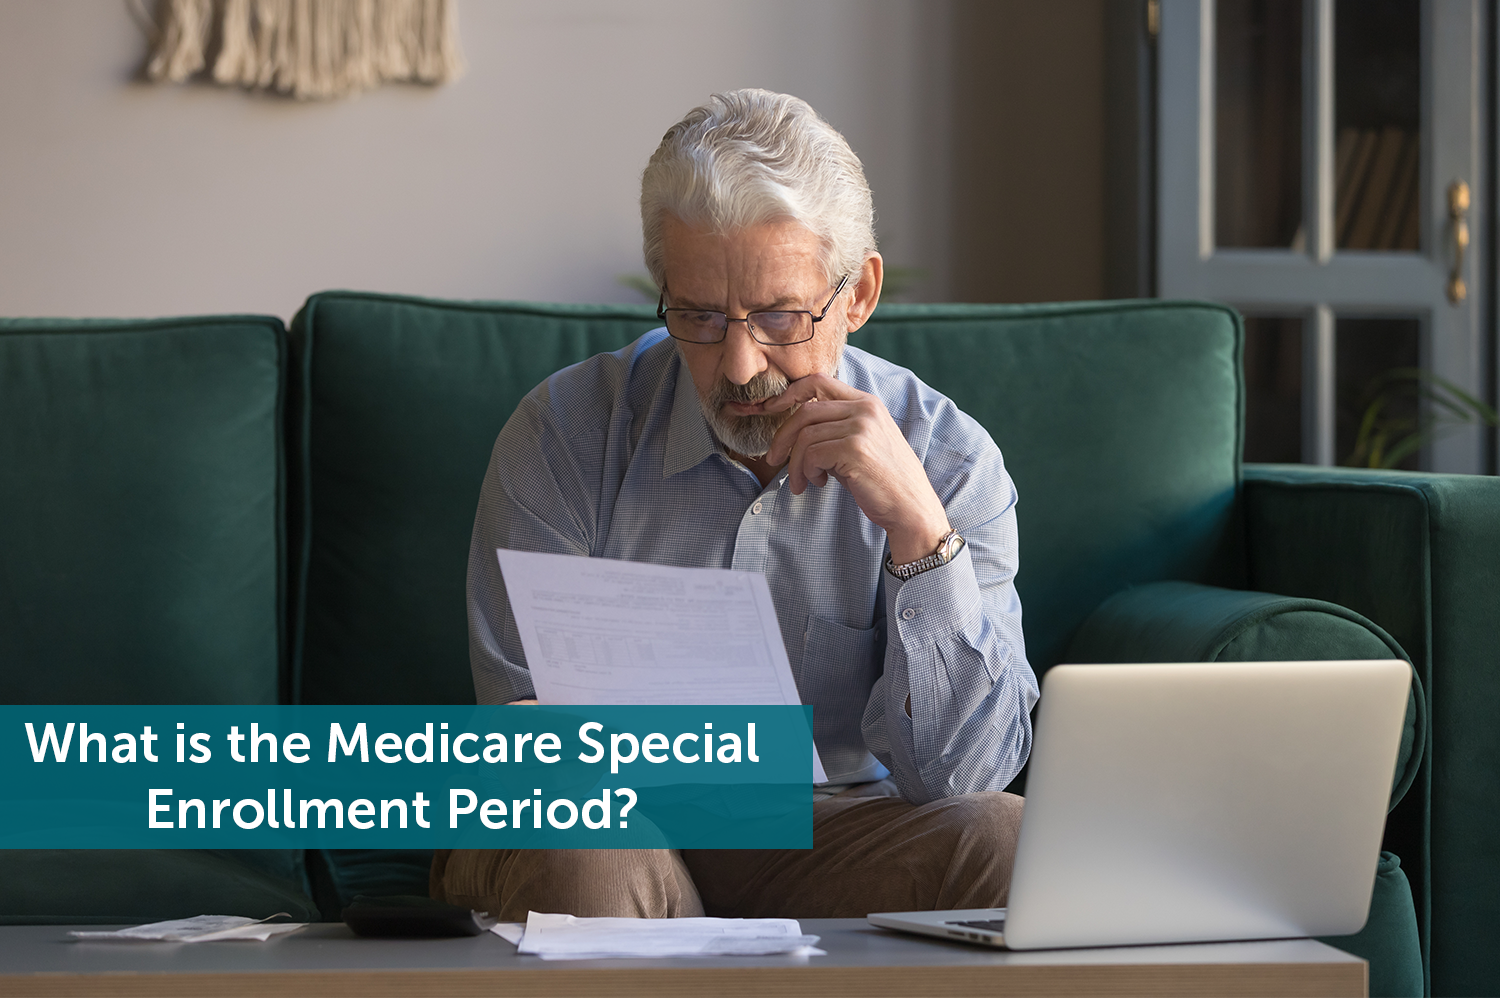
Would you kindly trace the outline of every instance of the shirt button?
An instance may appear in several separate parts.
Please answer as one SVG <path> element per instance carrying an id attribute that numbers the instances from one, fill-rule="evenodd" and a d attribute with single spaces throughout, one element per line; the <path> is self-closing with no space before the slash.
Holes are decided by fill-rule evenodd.
<path id="1" fill-rule="evenodd" d="M 756 501 L 751 508 L 752 514 L 758 515 L 763 511 L 763 505 L 760 501 Z"/>
<path id="2" fill-rule="evenodd" d="M 908 621 L 914 619 L 917 615 L 917 610 L 913 608 L 907 608 L 902 613 L 902 618 Z"/>

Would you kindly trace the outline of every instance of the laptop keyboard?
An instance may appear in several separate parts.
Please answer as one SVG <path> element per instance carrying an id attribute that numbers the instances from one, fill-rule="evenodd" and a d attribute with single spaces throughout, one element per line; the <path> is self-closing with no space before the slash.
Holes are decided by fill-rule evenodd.
<path id="1" fill-rule="evenodd" d="M 1002 932 L 1005 926 L 1005 918 L 996 919 L 961 921 L 951 921 L 944 924 L 956 926 Z"/>

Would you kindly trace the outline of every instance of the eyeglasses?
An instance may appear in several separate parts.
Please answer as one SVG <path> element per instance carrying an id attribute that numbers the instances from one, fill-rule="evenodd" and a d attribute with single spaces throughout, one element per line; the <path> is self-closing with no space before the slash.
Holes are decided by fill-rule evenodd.
<path id="1" fill-rule="evenodd" d="M 724 312 L 685 308 L 664 308 L 664 292 L 659 299 L 657 317 L 665 323 L 668 332 L 675 339 L 698 344 L 714 344 L 724 340 L 730 322 L 745 322 L 752 337 L 763 345 L 790 346 L 810 340 L 815 334 L 815 324 L 823 320 L 834 302 L 845 287 L 851 275 L 845 274 L 822 309 L 817 315 L 807 310 L 750 311 L 744 319 L 730 319 Z"/>

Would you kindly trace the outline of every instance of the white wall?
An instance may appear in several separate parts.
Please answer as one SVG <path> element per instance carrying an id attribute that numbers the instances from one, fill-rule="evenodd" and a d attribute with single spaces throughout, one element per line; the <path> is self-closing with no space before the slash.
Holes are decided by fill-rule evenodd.
<path id="1" fill-rule="evenodd" d="M 843 132 L 864 161 L 876 197 L 881 243 L 889 264 L 927 267 L 933 276 L 915 297 L 941 300 L 948 294 L 946 3 L 916 0 L 459 0 L 459 27 L 468 75 L 443 89 L 391 85 L 348 101 L 303 104 L 204 85 L 156 86 L 135 79 L 147 44 L 122 0 L 3 0 L 0 4 L 0 316 L 135 316 L 245 311 L 289 316 L 314 290 L 349 288 L 450 297 L 604 302 L 641 300 L 615 281 L 621 273 L 642 273 L 636 200 L 640 170 L 666 128 L 712 91 L 758 85 L 801 95 Z"/>

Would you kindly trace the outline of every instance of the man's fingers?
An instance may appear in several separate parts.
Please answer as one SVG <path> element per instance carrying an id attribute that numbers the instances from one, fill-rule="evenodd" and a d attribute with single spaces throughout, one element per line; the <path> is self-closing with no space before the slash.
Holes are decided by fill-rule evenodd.
<path id="1" fill-rule="evenodd" d="M 764 409 L 768 412 L 779 412 L 814 399 L 827 400 L 852 400 L 862 397 L 863 393 L 825 374 L 817 373 L 792 381 L 784 392 L 764 402 Z"/>
<path id="2" fill-rule="evenodd" d="M 818 448 L 819 452 L 830 463 L 825 467 L 818 457 L 812 456 L 811 449 L 821 444 L 848 436 L 854 429 L 854 423 L 846 418 L 833 421 L 813 423 L 802 428 L 791 443 L 787 465 L 790 475 L 788 484 L 794 495 L 801 495 L 809 483 L 822 487 L 827 483 L 829 472 L 833 470 L 838 459 L 825 448 Z"/>
<path id="3" fill-rule="evenodd" d="M 825 487 L 830 479 L 840 475 L 840 469 L 847 469 L 848 447 L 848 436 L 840 436 L 808 444 L 798 464 L 801 474 L 803 492 L 810 484 L 820 488 Z"/>
<path id="4" fill-rule="evenodd" d="M 774 467 L 789 459 L 791 449 L 798 436 L 810 425 L 843 419 L 850 415 L 848 403 L 831 401 L 819 398 L 809 400 L 778 429 L 766 454 L 766 458 Z"/>

